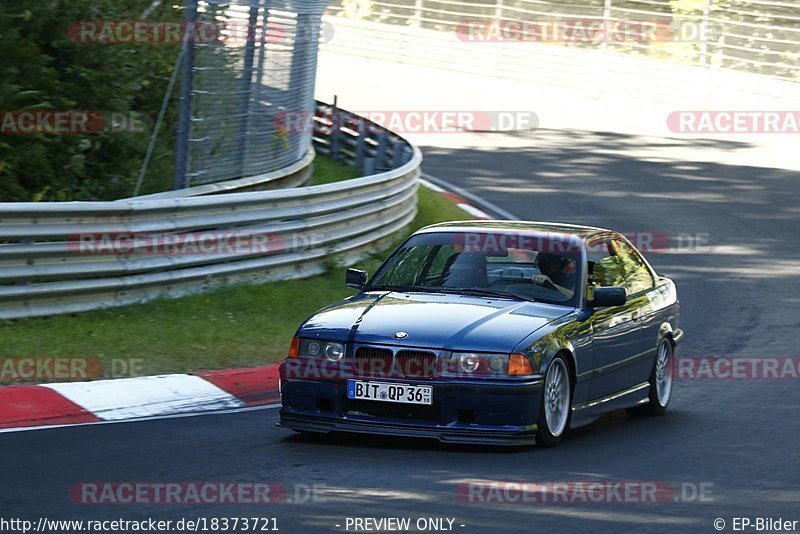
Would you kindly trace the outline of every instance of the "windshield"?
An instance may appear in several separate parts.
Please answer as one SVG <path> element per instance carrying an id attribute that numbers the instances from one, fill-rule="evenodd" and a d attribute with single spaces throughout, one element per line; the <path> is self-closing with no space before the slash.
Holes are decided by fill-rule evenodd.
<path id="1" fill-rule="evenodd" d="M 443 232 L 414 235 L 397 249 L 379 269 L 370 282 L 366 290 L 441 291 L 470 293 L 571 305 L 576 305 L 580 263 L 580 245 L 567 237 L 548 235 L 523 235 L 515 233 L 479 233 Z"/>

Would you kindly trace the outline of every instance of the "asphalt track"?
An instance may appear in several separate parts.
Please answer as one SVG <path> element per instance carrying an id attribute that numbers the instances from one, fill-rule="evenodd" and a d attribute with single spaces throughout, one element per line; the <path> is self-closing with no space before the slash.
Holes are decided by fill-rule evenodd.
<path id="1" fill-rule="evenodd" d="M 668 414 L 660 419 L 614 414 L 571 434 L 557 449 L 499 449 L 445 445 L 422 440 L 357 437 L 307 438 L 275 427 L 277 410 L 0 434 L 0 507 L 3 517 L 66 519 L 168 519 L 243 516 L 275 517 L 282 532 L 344 531 L 347 517 L 454 517 L 454 532 L 716 532 L 712 522 L 721 517 L 731 531 L 733 517 L 800 519 L 800 381 L 790 380 L 677 380 Z M 631 232 L 664 232 L 684 247 L 648 255 L 656 270 L 677 280 L 682 307 L 683 355 L 797 356 L 800 253 L 798 231 L 800 172 L 687 161 L 680 158 L 681 140 L 665 140 L 658 146 L 649 146 L 647 141 L 624 135 L 565 131 L 540 131 L 514 134 L 486 134 L 476 148 L 425 149 L 426 171 L 483 197 L 520 218 L 594 224 Z M 292 490 L 316 484 L 323 502 L 298 502 L 269 505 L 76 505 L 67 497 L 70 486 L 81 481 L 273 481 Z M 677 487 L 706 488 L 706 499 L 679 499 L 661 503 L 477 504 L 460 501 L 456 493 L 460 483 L 472 479 L 533 482 L 610 480 L 653 481 Z M 708 152 L 736 151 L 735 142 L 707 141 Z"/>

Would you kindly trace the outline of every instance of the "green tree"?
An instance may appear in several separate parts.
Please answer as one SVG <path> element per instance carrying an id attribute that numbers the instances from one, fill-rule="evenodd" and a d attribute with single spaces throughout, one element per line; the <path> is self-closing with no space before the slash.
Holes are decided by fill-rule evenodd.
<path id="1" fill-rule="evenodd" d="M 138 133 L 106 131 L 92 134 L 0 134 L 0 201 L 26 201 L 111 199 L 130 196 L 180 45 L 148 44 L 95 44 L 75 41 L 68 31 L 77 21 L 138 19 L 151 4 L 149 0 L 0 0 L 0 104 L 0 110 L 90 110 L 105 113 L 139 113 L 144 120 L 144 131 Z M 176 110 L 172 104 L 164 122 L 145 184 L 145 192 L 168 188 L 170 184 Z M 149 20 L 177 20 L 182 15 L 171 4 L 163 3 L 147 16 Z"/>

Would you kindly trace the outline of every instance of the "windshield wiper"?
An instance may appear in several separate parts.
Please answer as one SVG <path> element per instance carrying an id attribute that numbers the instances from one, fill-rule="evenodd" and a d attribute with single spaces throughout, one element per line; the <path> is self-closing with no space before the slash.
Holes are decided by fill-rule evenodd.
<path id="1" fill-rule="evenodd" d="M 442 288 L 443 291 L 462 293 L 466 293 L 485 296 L 505 298 L 535 302 L 533 298 L 526 297 L 519 295 L 513 293 L 495 290 L 480 288 Z"/>

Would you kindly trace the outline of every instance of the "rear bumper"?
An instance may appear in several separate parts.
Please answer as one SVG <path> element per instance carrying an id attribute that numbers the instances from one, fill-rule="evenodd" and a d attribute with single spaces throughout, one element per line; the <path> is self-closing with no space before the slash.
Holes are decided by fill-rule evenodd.
<path id="1" fill-rule="evenodd" d="M 542 379 L 520 382 L 506 381 L 490 383 L 477 383 L 465 380 L 451 381 L 392 379 L 370 379 L 377 381 L 433 385 L 433 406 L 388 403 L 375 401 L 355 401 L 346 397 L 346 379 L 327 380 L 284 379 L 281 385 L 282 403 L 279 426 L 299 431 L 324 433 L 333 432 L 345 432 L 431 438 L 444 442 L 498 445 L 527 445 L 534 444 L 542 384 Z"/>

